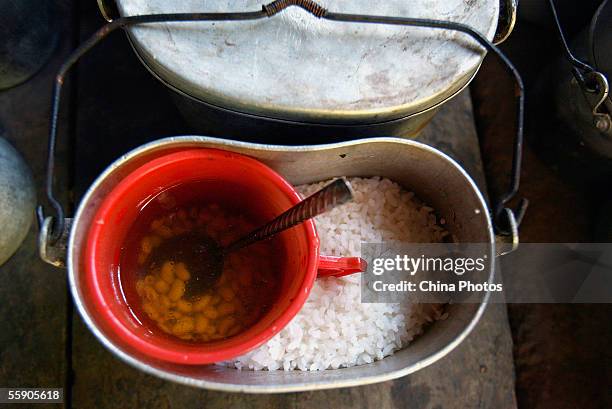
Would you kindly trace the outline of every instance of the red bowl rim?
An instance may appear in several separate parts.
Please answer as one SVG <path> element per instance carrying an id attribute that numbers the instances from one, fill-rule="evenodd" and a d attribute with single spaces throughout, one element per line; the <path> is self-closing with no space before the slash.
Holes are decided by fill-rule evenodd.
<path id="1" fill-rule="evenodd" d="M 212 351 L 194 351 L 193 345 L 181 345 L 178 341 L 175 348 L 170 349 L 160 346 L 136 334 L 112 313 L 101 290 L 94 260 L 96 249 L 96 244 L 101 233 L 102 225 L 94 222 L 87 233 L 86 249 L 84 255 L 85 263 L 86 281 L 93 294 L 92 303 L 103 322 L 124 342 L 137 351 L 150 357 L 169 362 L 194 365 L 208 364 L 231 359 L 248 352 L 266 342 L 283 329 L 298 313 L 307 299 L 316 277 L 319 255 L 319 241 L 314 222 L 309 220 L 303 224 L 307 234 L 308 255 L 305 275 L 297 294 L 289 305 L 269 327 L 243 342 L 233 346 Z M 296 189 L 279 174 L 261 162 L 247 156 L 228 151 L 205 148 L 178 151 L 156 158 L 133 171 L 113 188 L 104 199 L 97 211 L 94 220 L 105 219 L 113 206 L 135 183 L 169 163 L 186 160 L 200 159 L 204 156 L 236 161 L 242 166 L 249 167 L 275 182 L 279 188 L 294 205 L 302 200 Z"/>

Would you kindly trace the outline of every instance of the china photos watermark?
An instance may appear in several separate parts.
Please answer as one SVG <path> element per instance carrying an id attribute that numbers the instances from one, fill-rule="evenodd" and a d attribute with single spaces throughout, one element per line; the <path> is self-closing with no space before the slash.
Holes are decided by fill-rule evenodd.
<path id="1" fill-rule="evenodd" d="M 481 302 L 486 295 L 492 302 L 537 303 L 612 302 L 612 243 L 575 244 L 559 243 L 523 243 L 511 254 L 498 257 L 494 245 L 483 243 L 424 243 L 385 242 L 381 243 L 362 243 L 362 255 L 368 263 L 367 271 L 362 275 L 361 298 L 364 303 L 404 302 L 419 303 L 468 303 Z"/>

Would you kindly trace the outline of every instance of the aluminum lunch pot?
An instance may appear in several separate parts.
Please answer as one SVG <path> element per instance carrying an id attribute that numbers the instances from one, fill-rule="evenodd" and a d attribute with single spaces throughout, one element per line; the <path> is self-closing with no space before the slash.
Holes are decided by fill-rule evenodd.
<path id="1" fill-rule="evenodd" d="M 164 138 L 142 146 L 119 158 L 102 173 L 85 194 L 71 223 L 67 223 L 64 238 L 68 239 L 66 252 L 69 283 L 75 304 L 87 325 L 99 340 L 118 357 L 136 368 L 168 380 L 196 387 L 235 392 L 273 393 L 325 389 L 368 384 L 397 378 L 416 371 L 441 359 L 463 341 L 479 321 L 489 299 L 489 292 L 470 303 L 452 303 L 448 305 L 449 318 L 434 323 L 419 337 L 406 348 L 383 360 L 362 366 L 317 372 L 285 371 L 258 372 L 213 366 L 190 366 L 153 360 L 132 349 L 94 318 L 91 301 L 84 293 L 83 277 L 85 242 L 94 217 L 104 198 L 117 183 L 138 167 L 162 155 L 182 149 L 216 148 L 248 155 L 264 163 L 295 185 L 328 179 L 337 176 L 383 176 L 394 180 L 412 191 L 437 210 L 439 216 L 447 220 L 446 226 L 459 242 L 489 244 L 488 260 L 494 260 L 495 244 L 491 218 L 486 203 L 474 182 L 458 164 L 439 150 L 415 141 L 395 138 L 376 138 L 327 145 L 290 147 L 247 143 L 197 136 Z M 52 250 L 45 245 L 50 224 L 45 222 L 41 231 L 41 255 L 48 260 L 53 257 Z M 494 262 L 473 279 L 481 282 L 492 282 L 494 277 Z"/>
<path id="2" fill-rule="evenodd" d="M 246 135 L 251 138 L 285 135 L 313 135 L 312 128 L 317 129 L 317 136 L 355 137 L 384 135 L 414 136 L 435 113 L 435 108 L 462 90 L 475 75 L 485 54 L 473 39 L 459 32 L 429 28 L 341 22 L 321 19 L 299 8 L 289 8 L 266 20 L 146 24 L 129 28 L 129 40 L 140 59 L 153 75 L 174 91 L 174 100 L 187 119 L 200 131 L 217 135 Z M 517 0 L 412 0 L 389 0 L 382 2 L 359 0 L 349 2 L 325 0 L 317 3 L 333 12 L 437 19 L 467 24 L 491 40 L 506 38 L 512 29 Z M 261 9 L 262 0 L 249 0 L 237 5 L 227 1 L 114 0 L 120 16 L 166 13 L 257 11 Z M 104 15 L 111 0 L 99 0 Z"/>

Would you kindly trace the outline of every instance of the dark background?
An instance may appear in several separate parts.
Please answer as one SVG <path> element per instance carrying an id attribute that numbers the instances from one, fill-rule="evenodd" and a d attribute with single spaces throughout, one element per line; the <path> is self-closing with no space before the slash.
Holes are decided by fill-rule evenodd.
<path id="1" fill-rule="evenodd" d="M 519 4 L 519 21 L 511 37 L 502 47 L 521 73 L 526 87 L 526 141 L 520 194 L 530 200 L 530 207 L 520 230 L 521 242 L 609 242 L 612 228 L 608 218 L 612 208 L 610 192 L 612 177 L 612 163 L 582 145 L 578 136 L 569 132 L 562 120 L 554 115 L 553 74 L 570 68 L 561 64 L 559 44 L 546 0 L 521 0 Z M 608 347 L 612 338 L 612 305 L 532 304 L 528 305 L 508 304 L 508 310 L 514 345 L 517 403 L 520 408 L 603 408 L 612 406 L 612 357 Z M 505 97 L 512 91 L 500 65 L 488 58 L 471 87 L 476 114 L 475 118 L 481 139 L 511 141 L 513 129 L 508 127 L 514 111 Z M 586 27 L 600 1 L 557 1 L 557 8 L 562 25 L 570 42 Z M 484 146 L 487 181 L 502 176 L 509 169 L 510 159 L 495 147 L 489 147 L 489 161 Z"/>

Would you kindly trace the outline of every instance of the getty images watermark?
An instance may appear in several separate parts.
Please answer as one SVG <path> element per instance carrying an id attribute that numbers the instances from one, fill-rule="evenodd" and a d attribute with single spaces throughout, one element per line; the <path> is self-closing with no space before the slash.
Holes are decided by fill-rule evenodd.
<path id="1" fill-rule="evenodd" d="M 382 243 L 362 243 L 362 255 L 368 263 L 367 271 L 362 276 L 362 302 L 369 303 L 401 302 L 430 303 L 468 303 L 479 302 L 487 295 L 492 302 L 525 303 L 612 303 L 612 243 L 575 244 L 543 243 L 522 243 L 515 252 L 498 258 L 493 245 L 482 243 L 448 243 L 420 244 L 396 242 Z"/>

